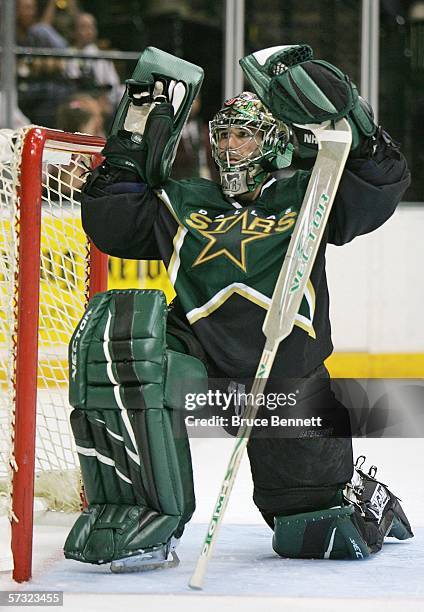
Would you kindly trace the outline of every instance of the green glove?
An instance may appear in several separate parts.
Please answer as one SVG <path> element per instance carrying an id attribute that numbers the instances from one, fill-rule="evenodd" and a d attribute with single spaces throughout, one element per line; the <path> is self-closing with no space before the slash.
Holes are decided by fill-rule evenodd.
<path id="1" fill-rule="evenodd" d="M 294 147 L 294 156 L 301 159 L 311 159 L 316 157 L 318 150 L 316 139 L 312 131 L 308 129 L 305 125 L 291 124 L 291 141 Z M 377 126 L 375 126 L 375 133 L 370 136 L 364 134 L 357 126 L 353 119 L 348 116 L 348 120 L 352 128 L 352 135 L 354 144 L 351 145 L 350 158 L 370 158 L 373 154 L 373 150 L 375 142 Z M 374 120 L 372 108 L 363 98 L 359 97 L 359 103 L 363 112 L 369 117 L 369 121 L 373 123 Z"/>
<path id="2" fill-rule="evenodd" d="M 197 66 L 153 47 L 147 47 L 141 55 L 131 79 L 126 81 L 126 91 L 119 105 L 103 154 L 108 164 L 113 167 L 133 172 L 151 187 L 158 187 L 166 181 L 170 174 L 181 134 L 194 100 L 200 89 L 203 78 L 203 70 Z"/>
<path id="3" fill-rule="evenodd" d="M 377 129 L 372 117 L 372 111 L 361 102 L 355 84 L 340 70 L 328 62 L 312 59 L 312 49 L 307 45 L 293 45 L 267 49 L 249 55 L 240 60 L 241 67 L 261 100 L 270 110 L 275 117 L 289 124 L 319 124 L 327 120 L 336 121 L 343 117 L 347 118 L 352 128 L 352 152 L 361 147 L 363 139 L 371 139 Z"/>

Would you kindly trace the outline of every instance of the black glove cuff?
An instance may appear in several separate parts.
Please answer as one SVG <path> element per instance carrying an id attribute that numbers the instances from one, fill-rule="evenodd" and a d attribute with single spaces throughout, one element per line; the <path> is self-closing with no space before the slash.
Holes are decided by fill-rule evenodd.
<path id="1" fill-rule="evenodd" d="M 139 182 L 140 178 L 136 172 L 125 170 L 112 166 L 106 160 L 103 164 L 87 174 L 86 180 L 82 188 L 82 192 L 93 197 L 103 197 L 109 186 L 119 182 Z"/>

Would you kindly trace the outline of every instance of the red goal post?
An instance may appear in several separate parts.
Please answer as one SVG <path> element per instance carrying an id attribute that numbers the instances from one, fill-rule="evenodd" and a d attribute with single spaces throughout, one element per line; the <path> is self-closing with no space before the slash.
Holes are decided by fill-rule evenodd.
<path id="1" fill-rule="evenodd" d="M 72 331 L 83 312 L 89 297 L 107 288 L 107 258 L 88 242 L 80 225 L 79 198 L 84 172 L 99 163 L 104 142 L 101 138 L 34 127 L 16 131 L 0 130 L 0 298 L 1 302 L 0 329 L 0 432 L 3 441 L 0 447 L 0 480 L 3 484 L 3 498 L 8 497 L 8 508 L 11 521 L 11 546 L 13 557 L 13 578 L 20 582 L 30 579 L 32 570 L 32 551 L 34 484 L 35 473 L 46 480 L 45 500 L 49 498 L 49 481 L 46 475 L 55 474 L 65 493 L 64 474 L 77 468 L 76 455 L 69 426 L 66 384 L 67 376 L 66 347 Z M 8 449 L 5 441 L 5 432 L 10 440 Z"/>

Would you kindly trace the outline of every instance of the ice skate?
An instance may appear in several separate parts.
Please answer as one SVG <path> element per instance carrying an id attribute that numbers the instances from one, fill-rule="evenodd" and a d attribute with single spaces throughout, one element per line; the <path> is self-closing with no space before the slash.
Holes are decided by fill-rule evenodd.
<path id="1" fill-rule="evenodd" d="M 180 562 L 179 558 L 175 550 L 179 541 L 174 538 L 167 544 L 152 550 L 140 551 L 140 554 L 112 561 L 110 568 L 113 573 L 123 573 L 147 571 L 158 569 L 166 569 L 178 566 Z"/>

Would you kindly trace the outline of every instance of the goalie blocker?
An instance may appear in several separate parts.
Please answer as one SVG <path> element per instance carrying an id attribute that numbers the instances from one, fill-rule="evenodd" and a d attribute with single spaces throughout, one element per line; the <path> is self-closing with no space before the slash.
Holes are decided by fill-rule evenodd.
<path id="1" fill-rule="evenodd" d="M 153 47 L 147 47 L 140 57 L 131 79 L 126 81 L 126 91 L 120 103 L 105 147 L 102 152 L 106 160 L 106 168 L 121 169 L 123 178 L 129 172 L 136 180 L 140 179 L 151 187 L 157 187 L 163 184 L 169 177 L 183 128 L 186 122 L 194 100 L 200 89 L 203 79 L 203 70 L 195 65 Z"/>

